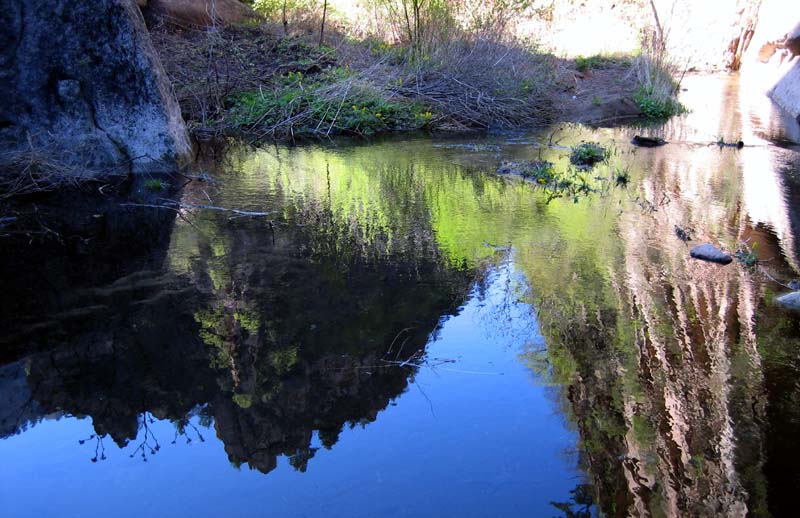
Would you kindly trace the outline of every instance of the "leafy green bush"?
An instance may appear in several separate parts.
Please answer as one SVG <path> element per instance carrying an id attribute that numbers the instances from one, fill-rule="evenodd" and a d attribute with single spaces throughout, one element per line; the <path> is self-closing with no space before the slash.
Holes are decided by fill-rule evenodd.
<path id="1" fill-rule="evenodd" d="M 756 242 L 751 246 L 746 242 L 740 242 L 734 254 L 735 257 L 739 263 L 748 268 L 754 268 L 758 263 L 758 254 L 757 256 L 758 243 Z"/>
<path id="2" fill-rule="evenodd" d="M 658 95 L 641 87 L 634 95 L 633 99 L 642 111 L 645 117 L 651 119 L 665 119 L 675 115 L 678 115 L 686 112 L 686 107 L 673 97 L 669 96 Z"/>
<path id="3" fill-rule="evenodd" d="M 644 116 L 650 119 L 663 119 L 686 112 L 686 108 L 674 97 L 679 90 L 680 82 L 677 78 L 682 76 L 685 71 L 681 69 L 668 53 L 664 35 L 650 31 L 645 31 L 642 36 L 641 49 L 641 54 L 634 63 L 638 82 L 640 86 L 634 94 L 634 100 L 643 112 Z"/>
<path id="4" fill-rule="evenodd" d="M 573 147 L 570 156 L 570 162 L 579 166 L 592 166 L 607 159 L 609 155 L 608 151 L 597 143 L 589 142 L 583 142 L 578 145 Z"/>

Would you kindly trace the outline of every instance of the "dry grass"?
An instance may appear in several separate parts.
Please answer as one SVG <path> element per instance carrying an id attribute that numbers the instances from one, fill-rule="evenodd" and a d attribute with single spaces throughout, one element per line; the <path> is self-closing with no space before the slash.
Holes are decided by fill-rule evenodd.
<path id="1" fill-rule="evenodd" d="M 444 126 L 456 129 L 485 129 L 493 127 L 505 128 L 548 123 L 552 121 L 555 112 L 551 95 L 554 78 L 552 59 L 515 41 L 486 37 L 473 37 L 465 34 L 437 47 L 421 62 L 408 62 L 392 71 L 397 78 L 390 88 L 394 93 L 422 102 L 432 110 Z"/>
<path id="2" fill-rule="evenodd" d="M 231 98 L 237 94 L 271 88 L 281 76 L 294 72 L 313 75 L 332 65 L 334 61 L 329 50 L 315 48 L 296 37 L 282 38 L 267 26 L 235 26 L 224 28 L 173 30 L 160 26 L 151 29 L 153 40 L 172 83 L 183 114 L 193 132 L 221 132 L 232 128 L 226 117 Z"/>
<path id="3" fill-rule="evenodd" d="M 682 67 L 671 57 L 667 50 L 665 35 L 652 30 L 643 32 L 640 56 L 633 62 L 639 87 L 635 99 L 647 117 L 654 118 L 665 118 L 684 112 L 685 108 L 677 101 L 677 94 L 679 90 L 681 81 L 687 69 L 686 64 Z"/>
<path id="4" fill-rule="evenodd" d="M 99 172 L 91 171 L 84 167 L 78 167 L 55 159 L 53 153 L 30 147 L 24 150 L 11 152 L 0 155 L 0 169 L 3 173 L 0 177 L 0 199 L 7 199 L 18 196 L 47 192 L 70 187 L 76 187 L 87 181 L 97 178 Z"/>
<path id="5" fill-rule="evenodd" d="M 170 31 L 162 27 L 152 29 L 153 38 L 172 81 L 185 118 L 195 134 L 241 131 L 259 138 L 291 138 L 299 134 L 328 136 L 340 133 L 363 134 L 421 128 L 458 130 L 543 124 L 552 120 L 555 112 L 552 98 L 553 64 L 550 58 L 516 41 L 457 32 L 422 57 L 404 47 L 374 41 L 351 41 L 335 30 L 326 31 L 327 41 L 337 46 L 333 49 L 299 35 L 282 36 L 282 28 L 264 24 L 215 29 Z M 396 118 L 371 119 L 368 115 L 349 113 L 350 105 L 373 108 L 372 115 L 392 113 Z"/>

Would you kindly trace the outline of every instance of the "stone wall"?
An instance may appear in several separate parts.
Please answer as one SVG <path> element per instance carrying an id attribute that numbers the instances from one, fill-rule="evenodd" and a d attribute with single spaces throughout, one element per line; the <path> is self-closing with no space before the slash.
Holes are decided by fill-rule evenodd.
<path id="1" fill-rule="evenodd" d="M 191 148 L 181 114 L 170 85 L 151 43 L 136 0 L 0 0 L 0 22 L 4 28 L 0 35 L 0 152 L 30 149 L 62 162 L 100 172 L 133 172 L 168 171 L 174 169 L 190 155 Z"/>

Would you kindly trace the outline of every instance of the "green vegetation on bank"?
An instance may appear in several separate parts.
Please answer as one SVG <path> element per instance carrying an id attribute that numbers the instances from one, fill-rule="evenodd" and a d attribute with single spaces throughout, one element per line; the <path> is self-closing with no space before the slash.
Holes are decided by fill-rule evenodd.
<path id="1" fill-rule="evenodd" d="M 580 55 L 575 58 L 575 64 L 578 71 L 583 73 L 588 71 L 591 69 L 601 69 L 619 65 L 630 66 L 632 62 L 631 56 L 616 54 L 597 54 L 587 57 Z"/>
<path id="2" fill-rule="evenodd" d="M 425 127 L 432 121 L 432 115 L 421 103 L 412 101 L 402 102 L 390 100 L 374 87 L 360 81 L 356 74 L 341 67 L 335 67 L 318 76 L 307 79 L 301 72 L 291 72 L 280 80 L 272 89 L 242 92 L 229 98 L 229 120 L 237 126 L 247 128 L 262 128 L 266 131 L 271 131 L 283 125 L 298 126 L 298 134 L 347 134 L 370 135 L 381 132 L 420 129 Z"/>
<path id="3" fill-rule="evenodd" d="M 371 15 L 356 28 L 353 16 L 345 17 L 332 4 L 320 10 L 321 3 L 303 1 L 253 0 L 249 4 L 265 18 L 261 21 L 209 30 L 171 31 L 167 25 L 153 28 L 153 38 L 176 91 L 184 117 L 193 132 L 205 134 L 242 133 L 255 138 L 293 139 L 299 136 L 372 135 L 377 133 L 425 129 L 459 131 L 541 126 L 553 122 L 565 108 L 560 104 L 563 71 L 558 59 L 540 49 L 519 27 L 521 23 L 541 14 L 525 2 L 471 2 L 398 0 L 371 0 L 358 7 Z M 670 90 L 664 100 L 660 91 L 640 81 L 642 94 L 635 98 L 648 118 L 679 112 Z M 633 56 L 606 54 L 575 58 L 574 66 L 579 70 L 632 66 Z M 670 74 L 648 57 L 648 77 Z M 601 106 L 601 97 L 594 95 L 593 106 Z"/>
<path id="4" fill-rule="evenodd" d="M 153 31 L 155 43 L 175 88 L 184 116 L 193 131 L 200 133 L 242 132 L 259 138 L 294 138 L 298 136 L 367 135 L 383 132 L 425 129 L 458 131 L 542 125 L 553 121 L 556 114 L 553 58 L 514 34 L 511 28 L 523 4 L 516 2 L 497 2 L 480 17 L 463 18 L 456 3 L 446 1 L 409 3 L 395 0 L 370 4 L 376 19 L 370 29 L 345 28 L 333 9 L 325 23 L 314 4 L 299 2 L 254 2 L 250 4 L 266 17 L 263 22 L 221 28 L 213 31 L 172 31 L 166 26 Z"/>
<path id="5" fill-rule="evenodd" d="M 634 94 L 633 98 L 641 110 L 645 118 L 652 119 L 664 119 L 685 113 L 687 109 L 675 98 L 680 88 L 680 80 L 685 72 L 672 58 L 667 51 L 665 35 L 654 32 L 646 32 L 642 39 L 641 54 L 634 63 L 639 87 Z"/>
<path id="6" fill-rule="evenodd" d="M 659 94 L 655 90 L 642 87 L 636 91 L 633 98 L 636 103 L 642 111 L 644 116 L 649 119 L 666 119 L 675 115 L 679 115 L 686 112 L 685 106 L 678 101 L 672 94 Z"/>

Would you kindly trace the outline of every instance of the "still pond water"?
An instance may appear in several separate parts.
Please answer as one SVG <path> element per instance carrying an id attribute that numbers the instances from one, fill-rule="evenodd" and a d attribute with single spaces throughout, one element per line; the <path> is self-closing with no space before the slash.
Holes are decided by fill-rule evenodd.
<path id="1" fill-rule="evenodd" d="M 565 125 L 538 133 L 453 139 L 416 138 L 349 145 L 247 148 L 238 145 L 205 166 L 214 178 L 185 186 L 180 202 L 270 213 L 259 217 L 211 210 L 168 211 L 134 207 L 147 230 L 114 253 L 7 259 L 17 270 L 3 272 L 0 378 L 0 516 L 792 516 L 800 473 L 800 316 L 772 302 L 798 274 L 800 250 L 800 146 L 768 104 L 744 104 L 735 78 L 701 77 L 687 79 L 683 100 L 694 111 L 661 127 L 601 129 Z M 545 158 L 574 183 L 568 190 L 494 175 L 501 161 Z M 758 268 L 704 263 L 688 258 L 691 245 L 709 242 L 732 251 L 745 242 L 760 258 Z M 613 151 L 609 161 L 588 172 L 568 172 L 568 147 L 584 140 L 599 141 Z M 642 130 L 672 142 L 657 149 L 634 148 L 628 141 Z M 745 141 L 744 149 L 708 145 L 720 138 Z"/>

